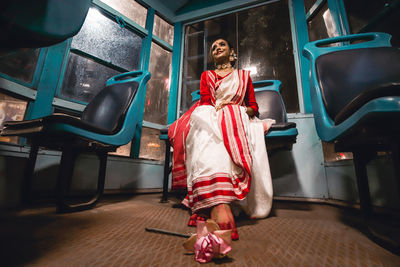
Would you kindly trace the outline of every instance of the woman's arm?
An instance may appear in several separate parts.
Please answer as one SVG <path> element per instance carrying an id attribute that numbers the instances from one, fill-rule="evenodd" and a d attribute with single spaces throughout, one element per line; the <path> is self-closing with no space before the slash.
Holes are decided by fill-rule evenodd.
<path id="1" fill-rule="evenodd" d="M 251 78 L 249 77 L 245 98 L 246 108 L 247 106 L 246 112 L 250 117 L 257 116 L 258 116 L 259 113 L 258 112 L 259 108 L 257 103 L 256 100 L 255 96 L 254 87 Z"/>
<path id="2" fill-rule="evenodd" d="M 207 85 L 207 71 L 206 71 L 201 74 L 200 88 L 200 105 L 212 105 L 211 100 L 211 94 Z"/>

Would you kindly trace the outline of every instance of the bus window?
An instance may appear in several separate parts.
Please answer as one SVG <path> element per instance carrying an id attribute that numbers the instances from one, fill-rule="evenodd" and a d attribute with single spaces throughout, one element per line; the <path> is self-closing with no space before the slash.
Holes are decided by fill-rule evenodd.
<path id="1" fill-rule="evenodd" d="M 167 121 L 170 85 L 172 57 L 172 52 L 153 42 L 152 41 L 149 65 L 149 71 L 151 72 L 152 76 L 147 84 L 143 118 L 143 120 L 152 124 L 161 125 L 166 125 Z M 142 131 L 139 158 L 157 160 L 164 160 L 165 148 L 165 144 L 159 140 L 160 130 L 146 127 L 142 127 Z"/>
<path id="2" fill-rule="evenodd" d="M 91 7 L 84 24 L 79 33 L 72 39 L 71 50 L 69 54 L 67 67 L 61 90 L 61 96 L 72 100 L 76 100 L 84 102 L 89 102 L 96 94 L 100 90 L 105 86 L 106 80 L 112 76 L 125 71 L 138 69 L 142 39 L 141 37 L 125 27 L 121 28 L 117 22 L 107 17 L 96 8 Z"/>
<path id="3" fill-rule="evenodd" d="M 23 100 L 18 99 L 2 93 L 0 93 L 0 130 L 3 129 L 3 125 L 5 121 L 21 121 L 24 119 L 27 106 L 28 102 Z M 19 137 L 15 136 L 0 136 L 0 142 L 4 142 L 16 144 L 19 144 Z"/>
<path id="4" fill-rule="evenodd" d="M 344 0 L 344 2 L 350 29 L 350 33 L 369 32 L 385 32 L 391 34 L 392 36 L 391 42 L 392 46 L 399 47 L 400 45 L 400 36 L 398 28 L 400 23 L 400 11 L 399 4 L 395 7 L 397 1 L 383 0 Z"/>
<path id="5" fill-rule="evenodd" d="M 14 50 L 10 51 L 0 51 L 0 72 L 18 80 L 23 82 L 30 83 L 32 82 L 34 74 L 40 53 L 40 49 L 23 48 L 23 49 Z"/>
<path id="6" fill-rule="evenodd" d="M 147 9 L 135 1 L 113 0 L 99 0 L 102 2 L 106 4 L 139 25 L 140 26 L 144 28 L 145 28 L 146 19 L 147 15 Z"/>
<path id="7" fill-rule="evenodd" d="M 307 20 L 308 29 L 309 37 L 309 41 L 312 41 L 339 36 L 338 30 L 328 6 L 328 2 L 325 1 L 321 3 L 315 11 Z"/>
<path id="8" fill-rule="evenodd" d="M 169 97 L 170 83 L 171 67 L 172 53 L 153 42 L 151 46 L 150 61 L 149 70 L 152 75 L 147 85 L 143 120 L 150 122 L 163 125 L 167 124 L 168 103 Z"/>
<path id="9" fill-rule="evenodd" d="M 165 152 L 165 142 L 159 139 L 160 130 L 159 132 L 159 130 L 146 127 L 142 127 L 142 135 L 140 147 L 139 158 L 143 159 L 147 159 L 160 161 L 164 160 Z"/>
<path id="10" fill-rule="evenodd" d="M 287 1 L 279 1 L 219 17 L 187 25 L 185 29 L 185 42 L 182 86 L 181 105 L 181 115 L 191 106 L 191 93 L 199 88 L 201 72 L 214 66 L 207 64 L 208 47 L 215 38 L 222 36 L 232 43 L 238 56 L 238 68 L 251 70 L 251 77 L 253 81 L 268 79 L 276 79 L 282 82 L 281 92 L 288 112 L 292 113 L 299 112 L 299 107 L 297 89 L 290 24 L 289 11 Z"/>
<path id="11" fill-rule="evenodd" d="M 153 34 L 157 36 L 165 41 L 171 45 L 173 45 L 174 29 L 174 27 L 170 24 L 161 18 L 157 15 L 155 15 L 154 19 Z"/>

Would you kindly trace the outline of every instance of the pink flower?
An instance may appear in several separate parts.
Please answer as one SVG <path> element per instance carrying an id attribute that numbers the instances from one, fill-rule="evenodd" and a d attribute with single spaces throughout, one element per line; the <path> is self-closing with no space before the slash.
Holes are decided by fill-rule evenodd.
<path id="1" fill-rule="evenodd" d="M 214 258 L 220 258 L 225 256 L 231 249 L 231 230 L 220 230 L 217 224 L 213 220 L 201 221 L 197 220 L 197 233 L 189 238 L 184 244 L 184 246 L 188 251 L 195 252 L 195 260 L 201 263 L 205 263 L 210 261 Z"/>

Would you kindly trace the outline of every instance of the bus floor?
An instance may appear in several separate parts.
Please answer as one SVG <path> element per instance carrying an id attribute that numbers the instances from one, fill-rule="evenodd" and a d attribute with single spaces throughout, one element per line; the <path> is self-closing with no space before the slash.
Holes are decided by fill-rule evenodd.
<path id="1" fill-rule="evenodd" d="M 185 238 L 145 231 L 145 227 L 159 228 L 180 233 L 194 233 L 196 228 L 187 227 L 189 212 L 181 208 L 174 199 L 168 203 L 159 203 L 160 194 L 140 194 L 142 195 L 118 196 L 106 195 L 94 209 L 68 214 L 56 214 L 54 206 L 42 205 L 17 211 L 3 211 L 0 215 L 0 266 L 7 266 L 186 266 L 197 265 L 192 254 L 185 253 L 182 244 Z M 359 215 L 352 209 L 323 204 L 316 204 L 275 201 L 269 218 L 258 220 L 250 220 L 243 216 L 238 218 L 237 222 L 240 240 L 233 242 L 231 251 L 226 258 L 211 263 L 225 266 L 400 266 L 400 256 L 392 253 L 368 239 L 361 231 Z"/>

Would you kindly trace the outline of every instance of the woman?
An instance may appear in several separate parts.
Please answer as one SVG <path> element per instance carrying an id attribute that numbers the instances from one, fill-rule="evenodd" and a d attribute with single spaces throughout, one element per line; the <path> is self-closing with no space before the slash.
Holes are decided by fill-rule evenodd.
<path id="1" fill-rule="evenodd" d="M 253 218 L 260 218 L 268 216 L 272 203 L 272 186 L 267 153 L 265 147 L 264 134 L 273 122 L 272 120 L 261 121 L 255 117 L 258 113 L 258 106 L 255 99 L 253 87 L 249 71 L 237 70 L 233 68 L 236 58 L 233 47 L 225 39 L 219 38 L 211 46 L 210 53 L 215 65 L 215 70 L 205 71 L 201 76 L 200 94 L 202 98 L 195 105 L 170 127 L 169 136 L 174 149 L 172 189 L 187 187 L 188 194 L 182 203 L 192 209 L 192 215 L 189 221 L 189 225 L 195 225 L 196 220 L 210 217 L 218 223 L 221 229 L 232 229 L 232 239 L 236 241 L 239 237 L 236 228 L 231 206 L 238 204 Z"/>

